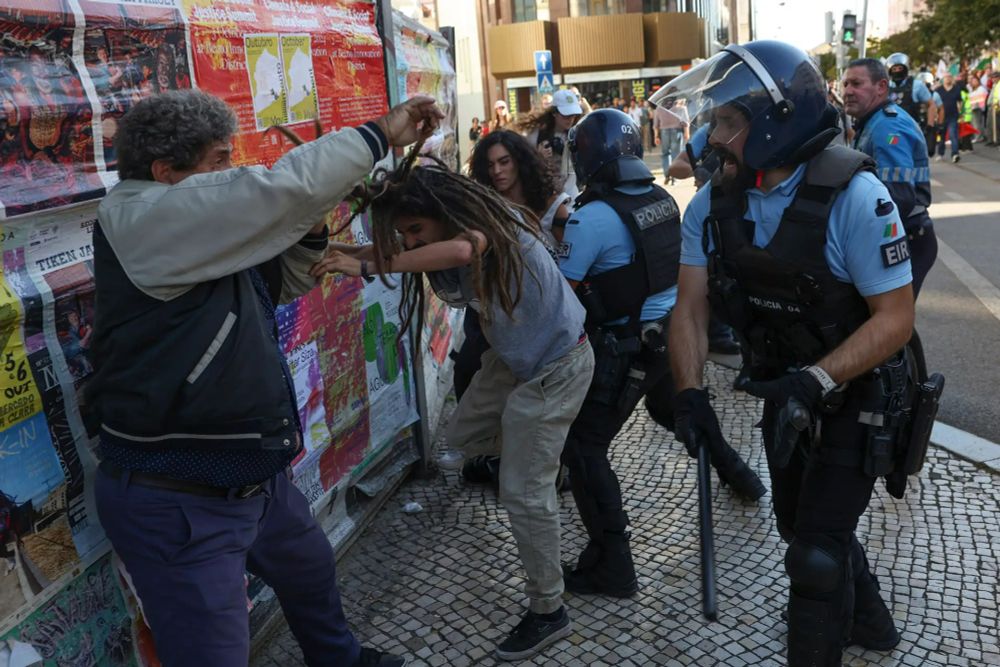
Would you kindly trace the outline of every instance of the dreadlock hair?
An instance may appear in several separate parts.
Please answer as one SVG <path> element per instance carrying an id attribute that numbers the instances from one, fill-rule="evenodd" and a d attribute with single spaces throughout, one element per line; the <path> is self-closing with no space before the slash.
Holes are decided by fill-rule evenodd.
<path id="1" fill-rule="evenodd" d="M 355 188 L 351 196 L 359 212 L 370 209 L 372 220 L 372 236 L 376 268 L 388 286 L 386 273 L 391 271 L 391 258 L 405 250 L 394 225 L 400 217 L 426 217 L 443 223 L 450 238 L 461 238 L 469 241 L 473 249 L 472 264 L 473 287 L 481 305 L 480 316 L 486 324 L 492 322 L 492 307 L 496 302 L 509 318 L 521 297 L 524 266 L 518 235 L 519 229 L 538 237 L 538 232 L 528 221 L 527 210 L 504 199 L 493 190 L 448 169 L 446 165 L 433 158 L 422 166 L 414 163 L 423 142 L 419 142 L 395 169 L 378 169 L 369 182 Z M 407 331 L 416 312 L 418 342 L 423 323 L 424 301 L 422 273 L 408 273 L 403 276 L 399 314 L 402 322 L 400 337 Z M 487 254 L 481 253 L 473 232 L 480 232 L 487 240 Z"/>
<path id="2" fill-rule="evenodd" d="M 519 181 L 528 207 L 537 216 L 545 212 L 550 198 L 556 191 L 551 167 L 525 138 L 515 132 L 507 130 L 498 130 L 489 134 L 477 143 L 470 158 L 470 174 L 480 184 L 492 188 L 492 179 L 489 172 L 489 150 L 496 145 L 502 145 L 508 152 L 516 165 Z"/>

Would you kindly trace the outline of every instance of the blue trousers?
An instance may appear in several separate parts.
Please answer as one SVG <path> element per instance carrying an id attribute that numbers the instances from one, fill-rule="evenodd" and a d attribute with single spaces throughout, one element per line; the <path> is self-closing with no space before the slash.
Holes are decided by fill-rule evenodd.
<path id="1" fill-rule="evenodd" d="M 667 177 L 670 164 L 674 158 L 678 156 L 683 148 L 683 133 L 681 129 L 674 128 L 674 129 L 660 129 L 661 145 L 662 166 L 664 173 L 664 177 Z"/>
<path id="2" fill-rule="evenodd" d="M 945 120 L 940 127 L 940 141 L 938 144 L 938 155 L 943 156 L 945 152 L 945 142 L 946 136 L 951 142 L 951 156 L 959 155 L 959 136 L 958 119 Z"/>
<path id="3" fill-rule="evenodd" d="M 331 545 L 310 512 L 307 500 L 282 473 L 265 482 L 263 492 L 248 499 L 213 498 L 131 484 L 128 473 L 117 480 L 98 470 L 94 486 L 100 520 L 110 540 L 132 578 L 154 637 L 157 653 L 164 667 L 212 666 L 217 667 L 247 667 L 250 642 L 244 571 L 250 571 L 272 586 L 309 666 L 344 667 L 358 663 L 360 648 L 346 623 L 336 582 L 334 554 Z"/>

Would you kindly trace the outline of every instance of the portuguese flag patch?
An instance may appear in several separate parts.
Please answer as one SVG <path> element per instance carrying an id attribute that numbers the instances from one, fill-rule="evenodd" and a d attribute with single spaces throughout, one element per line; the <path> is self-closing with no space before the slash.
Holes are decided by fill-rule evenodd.
<path id="1" fill-rule="evenodd" d="M 898 231 L 897 225 L 896 221 L 885 225 L 883 236 L 883 238 L 892 238 L 896 236 Z"/>

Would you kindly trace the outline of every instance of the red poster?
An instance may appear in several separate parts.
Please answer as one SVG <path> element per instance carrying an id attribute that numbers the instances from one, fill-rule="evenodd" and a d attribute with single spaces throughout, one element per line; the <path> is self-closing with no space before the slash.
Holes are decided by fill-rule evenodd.
<path id="1" fill-rule="evenodd" d="M 116 162 L 113 146 L 119 119 L 137 102 L 153 94 L 170 90 L 191 88 L 191 76 L 187 53 L 187 40 L 179 8 L 164 6 L 147 6 L 131 3 L 121 4 L 95 0 L 78 0 L 86 18 L 86 26 L 84 42 L 84 61 L 101 107 L 101 128 L 103 156 L 106 170 L 114 170 Z"/>
<path id="2" fill-rule="evenodd" d="M 73 59 L 75 18 L 66 0 L 7 0 L 0 9 L 0 159 L 0 218 L 100 197 L 105 192 L 95 164 L 91 107 Z"/>
<path id="3" fill-rule="evenodd" d="M 381 41 L 375 27 L 374 6 L 363 3 L 348 3 L 317 0 L 183 0 L 190 27 L 195 77 L 199 88 L 222 98 L 236 111 L 240 129 L 234 140 L 234 162 L 239 165 L 256 164 L 271 165 L 291 147 L 269 127 L 285 124 L 306 140 L 315 138 L 313 119 L 317 117 L 325 130 L 357 125 L 388 110 Z"/>

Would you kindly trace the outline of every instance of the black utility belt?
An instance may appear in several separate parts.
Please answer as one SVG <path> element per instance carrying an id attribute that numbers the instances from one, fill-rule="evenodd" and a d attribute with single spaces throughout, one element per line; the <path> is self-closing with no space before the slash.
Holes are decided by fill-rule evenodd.
<path id="1" fill-rule="evenodd" d="M 106 460 L 99 463 L 99 470 L 115 480 L 121 479 L 124 475 L 129 474 L 129 482 L 145 487 L 179 492 L 202 497 L 245 499 L 258 495 L 263 489 L 263 483 L 252 484 L 240 487 L 219 487 L 192 481 L 175 479 L 165 476 L 133 471 L 126 471 Z"/>

